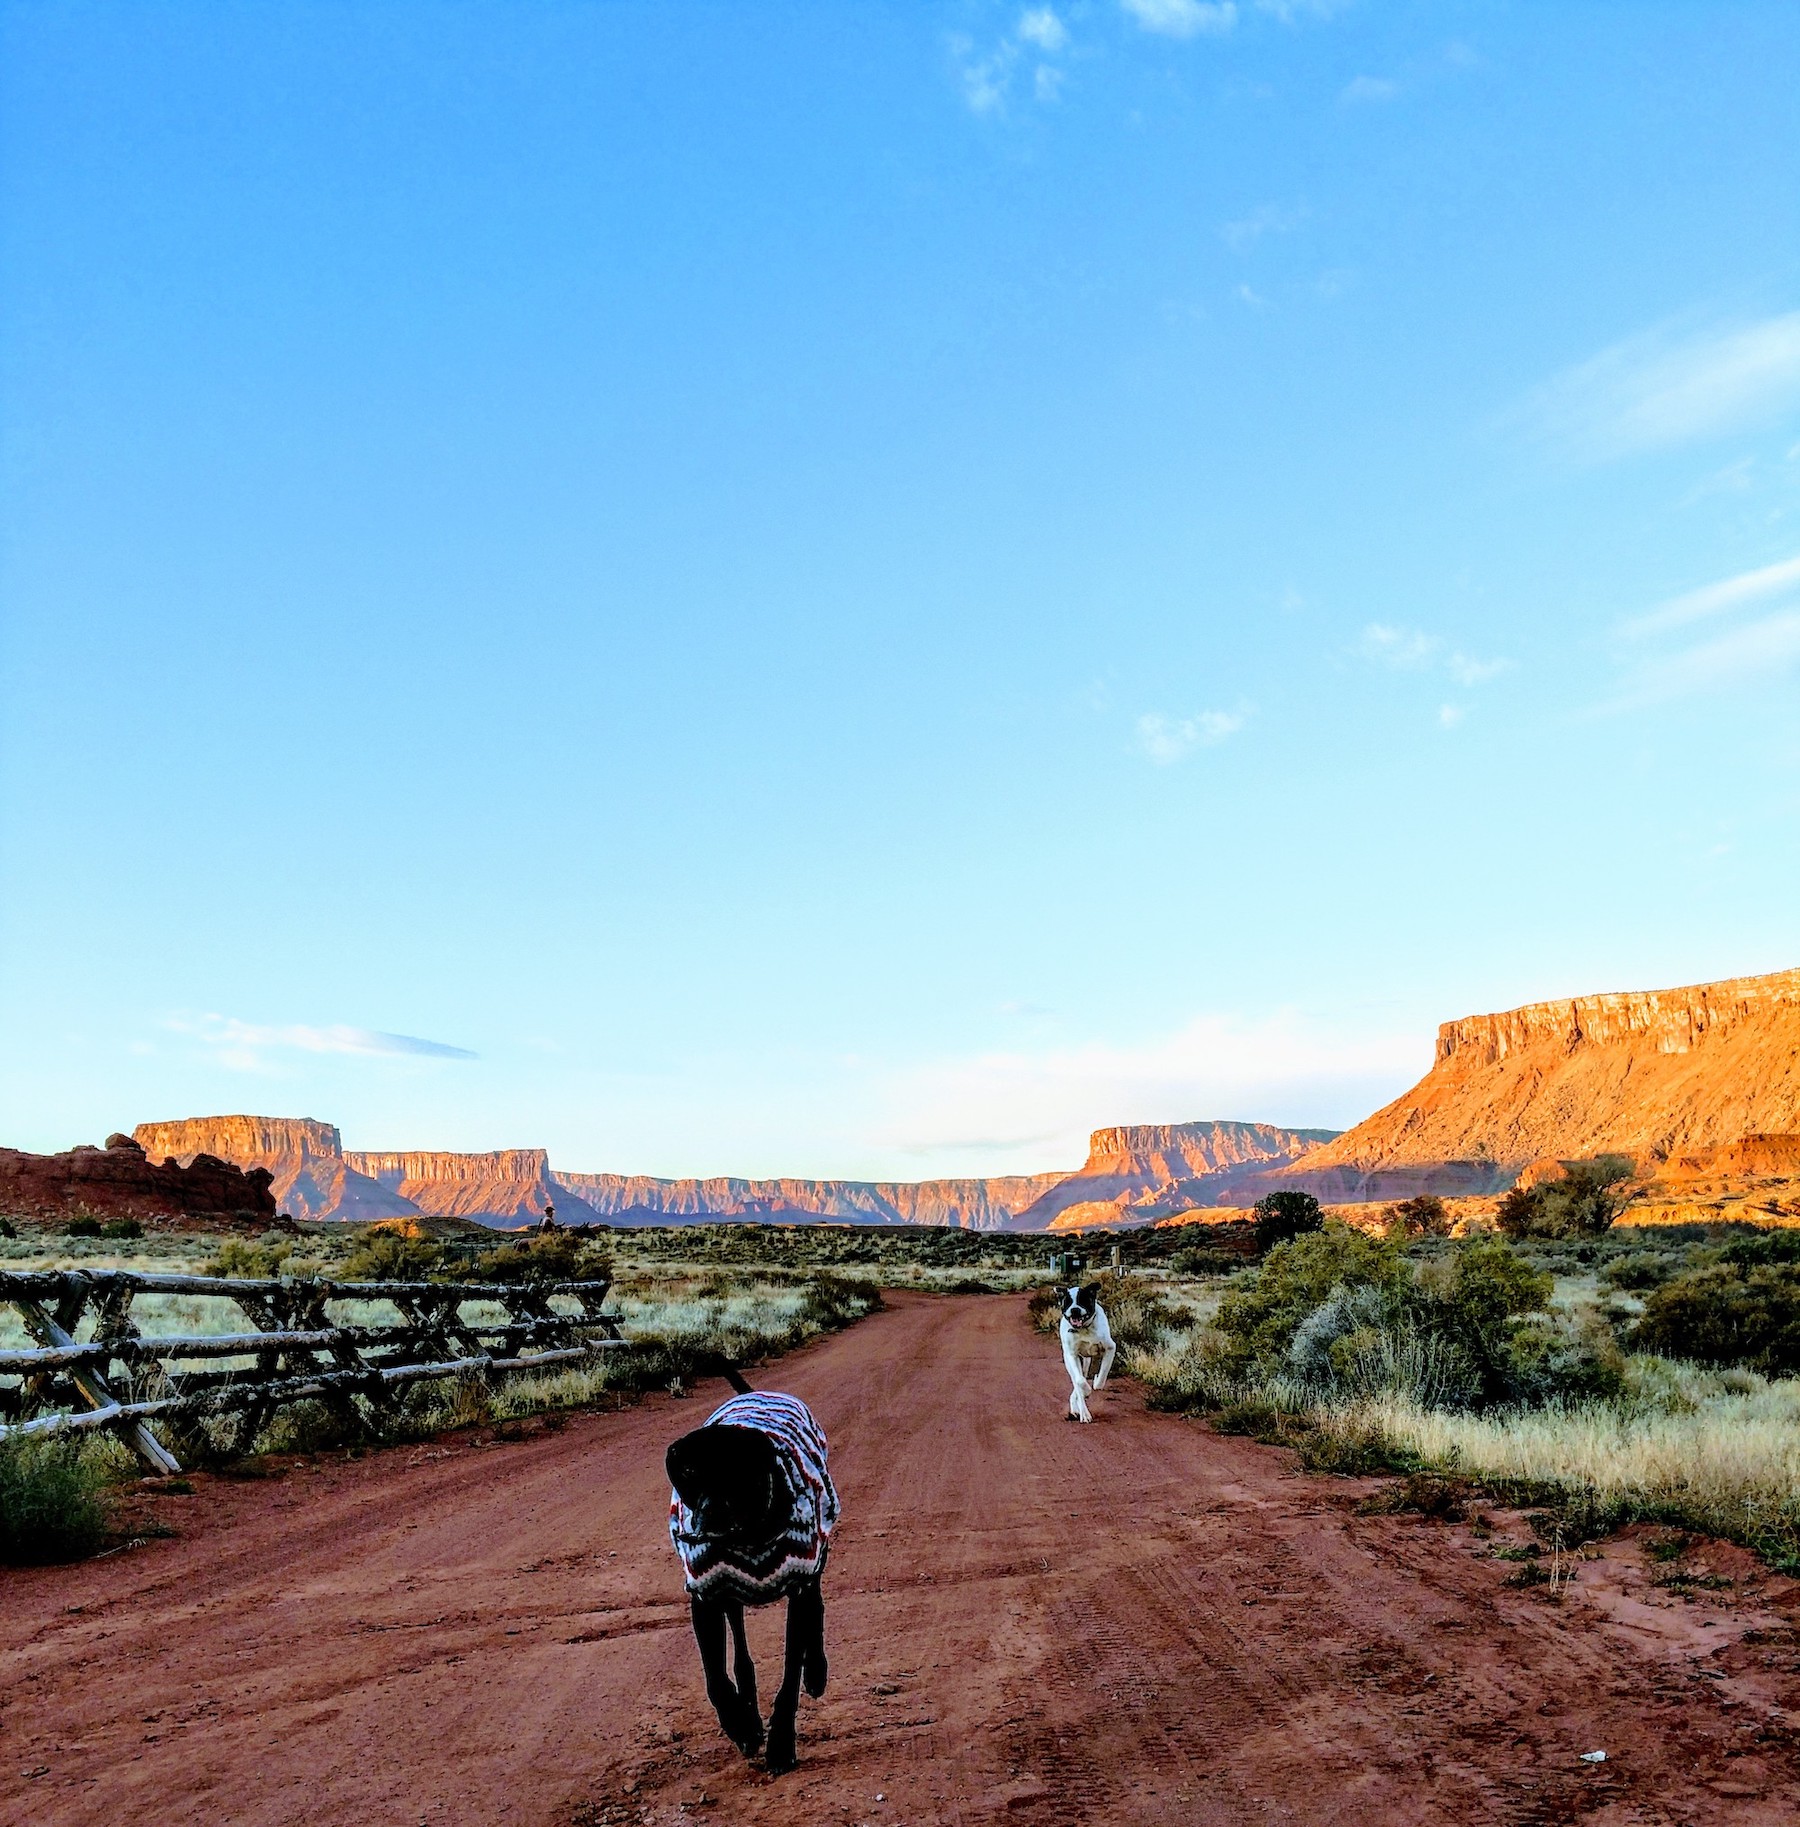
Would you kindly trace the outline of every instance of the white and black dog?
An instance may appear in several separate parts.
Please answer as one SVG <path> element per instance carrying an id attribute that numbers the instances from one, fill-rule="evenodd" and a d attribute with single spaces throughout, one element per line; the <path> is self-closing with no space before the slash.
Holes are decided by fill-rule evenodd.
<path id="1" fill-rule="evenodd" d="M 1062 1308 L 1059 1332 L 1064 1360 L 1071 1379 L 1072 1391 L 1068 1407 L 1069 1417 L 1085 1424 L 1093 1420 L 1086 1397 L 1106 1384 L 1114 1360 L 1116 1348 L 1104 1308 L 1100 1305 L 1098 1285 L 1088 1284 L 1060 1289 Z"/>

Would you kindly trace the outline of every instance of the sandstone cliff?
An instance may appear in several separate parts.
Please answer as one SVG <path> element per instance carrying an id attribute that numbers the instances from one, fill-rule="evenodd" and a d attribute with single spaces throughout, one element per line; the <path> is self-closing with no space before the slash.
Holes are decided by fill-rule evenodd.
<path id="1" fill-rule="evenodd" d="M 977 1230 L 1058 1228 L 1135 1220 L 1186 1205 L 1227 1201 L 1237 1174 L 1295 1160 L 1334 1132 L 1288 1130 L 1262 1124 L 1201 1122 L 1180 1125 L 1112 1127 L 1092 1133 L 1087 1164 L 1074 1172 L 910 1182 L 779 1179 L 669 1179 L 607 1174 L 556 1173 L 556 1181 L 614 1223 L 627 1224 L 683 1223 L 732 1218 L 768 1221 L 954 1225 Z"/>
<path id="2" fill-rule="evenodd" d="M 404 1201 L 409 1209 L 430 1215 L 466 1217 L 489 1223 L 515 1226 L 541 1220 L 546 1206 L 554 1205 L 559 1223 L 592 1223 L 598 1215 L 590 1205 L 552 1178 L 545 1150 L 527 1148 L 470 1154 L 433 1151 L 352 1151 L 344 1156 L 349 1168 Z"/>
<path id="3" fill-rule="evenodd" d="M 1193 1208 L 1238 1204 L 1245 1181 L 1305 1158 L 1330 1141 L 1335 1132 L 1321 1129 L 1293 1130 L 1267 1124 L 1216 1120 L 1173 1125 L 1120 1126 L 1093 1131 L 1087 1162 L 1015 1216 L 1009 1228 L 1063 1230 L 1105 1223 L 1138 1222 Z"/>
<path id="4" fill-rule="evenodd" d="M 1800 970 L 1663 991 L 1595 995 L 1448 1022 L 1440 1029 L 1434 1066 L 1415 1087 L 1296 1166 L 1266 1177 L 1251 1193 L 1276 1185 L 1300 1186 L 1326 1200 L 1392 1199 L 1426 1191 L 1447 1195 L 1492 1193 L 1504 1189 L 1527 1164 L 1545 1157 L 1568 1159 L 1610 1152 L 1631 1155 L 1644 1173 L 1675 1157 L 1732 1146 L 1753 1135 L 1780 1137 L 1800 1131 Z"/>
<path id="5" fill-rule="evenodd" d="M 999 1228 L 1067 1175 L 1063 1173 L 917 1182 L 860 1182 L 836 1180 L 707 1178 L 703 1179 L 657 1179 L 649 1176 L 558 1172 L 555 1181 L 611 1222 L 625 1225 L 701 1222 L 725 1217 L 765 1221 L 951 1225 L 983 1230 Z"/>
<path id="6" fill-rule="evenodd" d="M 245 1168 L 262 1168 L 270 1173 L 276 1208 L 298 1219 L 373 1219 L 413 1214 L 417 1206 L 348 1166 L 336 1126 L 311 1119 L 230 1115 L 138 1124 L 135 1139 L 153 1159 L 173 1158 L 184 1165 L 203 1153 Z"/>
<path id="7" fill-rule="evenodd" d="M 263 1227 L 277 1215 L 268 1170 L 243 1171 L 203 1152 L 184 1164 L 173 1160 L 152 1161 L 135 1139 L 115 1133 L 102 1148 L 83 1146 L 51 1156 L 0 1148 L 0 1214 L 54 1221 L 87 1214 L 104 1219 L 130 1217 L 151 1223 L 180 1225 L 185 1221 L 237 1222 Z"/>

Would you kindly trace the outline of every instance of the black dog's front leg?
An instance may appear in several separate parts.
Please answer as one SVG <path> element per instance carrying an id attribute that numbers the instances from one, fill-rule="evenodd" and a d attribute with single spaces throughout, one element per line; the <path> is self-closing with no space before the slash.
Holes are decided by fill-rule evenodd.
<path id="1" fill-rule="evenodd" d="M 789 1596 L 786 1620 L 784 1677 L 773 1706 L 768 1732 L 767 1767 L 774 1774 L 794 1769 L 797 1761 L 795 1731 L 799 1696 L 803 1674 L 808 1675 L 808 1690 L 816 1694 L 823 1690 L 825 1670 L 823 1643 L 823 1605 L 820 1585 L 816 1579 Z M 816 1674 L 817 1687 L 811 1678 Z"/>
<path id="2" fill-rule="evenodd" d="M 754 1756 L 764 1740 L 761 1722 L 754 1704 L 747 1705 L 726 1669 L 727 1612 L 724 1603 L 694 1598 L 690 1603 L 693 1627 L 702 1662 L 707 1694 L 726 1734 L 746 1756 Z M 736 1626 L 740 1642 L 742 1625 L 740 1615 Z"/>
<path id="3" fill-rule="evenodd" d="M 750 1714 L 760 1719 L 755 1669 L 748 1645 L 744 1621 L 744 1606 L 735 1597 L 722 1600 L 730 1629 L 733 1648 L 732 1668 L 736 1688 L 740 1697 Z"/>

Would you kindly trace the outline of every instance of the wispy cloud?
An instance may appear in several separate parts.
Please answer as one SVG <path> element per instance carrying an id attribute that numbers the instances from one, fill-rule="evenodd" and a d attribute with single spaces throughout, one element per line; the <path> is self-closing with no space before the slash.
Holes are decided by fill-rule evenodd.
<path id="1" fill-rule="evenodd" d="M 1533 392 L 1511 418 L 1586 461 L 1604 461 L 1726 435 L 1778 420 L 1800 408 L 1800 311 L 1753 322 L 1682 333 L 1665 326 L 1628 338 L 1556 376 Z"/>
<path id="2" fill-rule="evenodd" d="M 1175 718 L 1162 713 L 1146 713 L 1138 718 L 1136 728 L 1139 746 L 1158 765 L 1170 765 L 1182 759 L 1196 748 L 1218 746 L 1244 727 L 1252 712 L 1246 707 L 1232 712 L 1209 710 L 1188 718 Z"/>
<path id="3" fill-rule="evenodd" d="M 1184 39 L 1205 35 L 1222 35 L 1231 32 L 1237 20 L 1237 7 L 1232 0 L 1120 0 L 1124 10 L 1144 30 L 1155 34 Z"/>
<path id="4" fill-rule="evenodd" d="M 1373 622 L 1362 629 L 1357 650 L 1362 657 L 1397 671 L 1424 672 L 1442 670 L 1458 685 L 1470 690 L 1491 681 L 1511 668 L 1512 661 L 1502 658 L 1482 659 L 1446 646 L 1440 638 L 1420 630 Z M 1466 706 L 1446 702 L 1438 707 L 1437 720 L 1441 728 L 1454 728 L 1466 718 Z"/>
<path id="5" fill-rule="evenodd" d="M 1651 611 L 1623 622 L 1618 631 L 1632 652 L 1617 694 L 1600 708 L 1604 712 L 1640 708 L 1682 697 L 1725 692 L 1734 687 L 1783 676 L 1800 655 L 1800 561 L 1797 557 L 1747 571 L 1677 596 Z M 1683 632 L 1759 608 L 1764 611 L 1702 640 L 1683 639 Z"/>
<path id="6" fill-rule="evenodd" d="M 420 1057 L 471 1060 L 479 1056 L 469 1050 L 433 1040 L 339 1024 L 326 1026 L 258 1024 L 210 1013 L 197 1016 L 173 1016 L 164 1025 L 172 1031 L 192 1036 L 213 1050 L 222 1063 L 243 1070 L 261 1069 L 271 1054 L 293 1053 L 349 1055 L 371 1057 Z"/>
<path id="7" fill-rule="evenodd" d="M 1364 628 L 1359 639 L 1359 650 L 1363 656 L 1400 670 L 1419 670 L 1431 664 L 1442 644 L 1437 638 L 1419 631 L 1382 623 L 1371 623 Z"/>
<path id="8" fill-rule="evenodd" d="M 1479 660 L 1460 652 L 1452 652 L 1445 658 L 1446 669 L 1458 684 L 1470 688 L 1487 682 L 1509 670 L 1513 662 L 1507 659 Z"/>
<path id="9" fill-rule="evenodd" d="M 1341 101 L 1349 105 L 1379 104 L 1391 101 L 1397 97 L 1401 86 L 1394 80 L 1360 74 L 1346 85 L 1340 96 Z"/>
<path id="10" fill-rule="evenodd" d="M 1679 595 L 1655 610 L 1626 622 L 1621 631 L 1633 638 L 1641 638 L 1733 612 L 1747 605 L 1800 591 L 1800 556 L 1792 557 Z"/>
<path id="11" fill-rule="evenodd" d="M 1757 619 L 1717 637 L 1642 663 L 1632 669 L 1619 696 L 1603 708 L 1613 710 L 1634 709 L 1682 697 L 1721 692 L 1753 681 L 1765 681 L 1785 672 L 1800 656 L 1800 610 L 1788 610 Z"/>
<path id="12" fill-rule="evenodd" d="M 1222 225 L 1220 231 L 1222 239 L 1236 252 L 1245 252 L 1264 236 L 1292 232 L 1304 219 L 1304 210 L 1267 204 L 1252 211 L 1248 216 Z"/>

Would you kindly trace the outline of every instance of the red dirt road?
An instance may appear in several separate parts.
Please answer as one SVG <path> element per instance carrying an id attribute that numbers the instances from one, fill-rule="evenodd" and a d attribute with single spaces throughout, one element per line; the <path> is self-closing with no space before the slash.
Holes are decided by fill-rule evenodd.
<path id="1" fill-rule="evenodd" d="M 730 1749 L 706 1708 L 664 1517 L 663 1445 L 706 1414 L 723 1388 L 574 1420 L 519 1443 L 404 1449 L 155 1501 L 182 1534 L 84 1566 L 0 1575 L 0 1821 L 105 1827 L 124 1822 L 563 1827 L 642 1822 L 1117 1823 L 1791 1823 L 1800 1811 L 1800 1595 L 1781 1579 L 1687 1603 L 1651 1589 L 1635 1544 L 1588 1563 L 1563 1606 L 1511 1589 L 1465 1528 L 1353 1513 L 1362 1484 L 1295 1474 L 1291 1456 L 1148 1412 L 1130 1384 L 1101 1392 L 1091 1428 L 1061 1421 L 1067 1387 L 1053 1343 L 1029 1331 L 1018 1299 L 898 1297 L 889 1310 L 758 1377 L 807 1398 L 829 1430 L 845 1516 L 826 1580 L 831 1691 L 801 1709 L 801 1769 L 773 1781 Z M 777 1682 L 778 1623 L 764 1615 L 756 1639 L 765 1705 Z"/>

